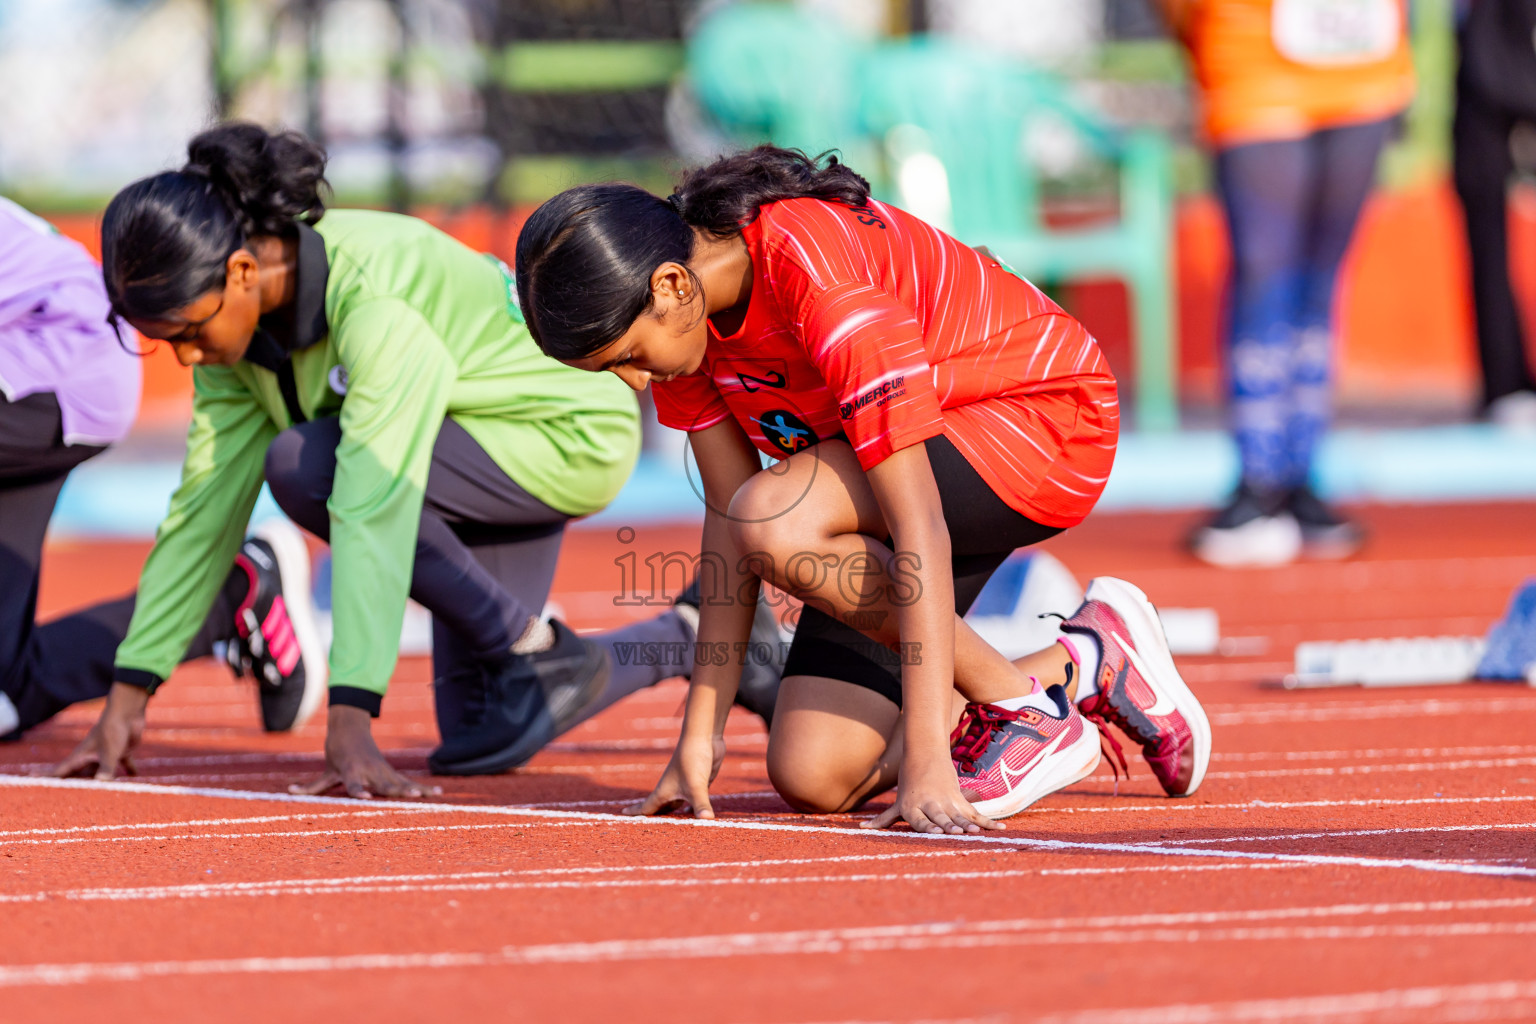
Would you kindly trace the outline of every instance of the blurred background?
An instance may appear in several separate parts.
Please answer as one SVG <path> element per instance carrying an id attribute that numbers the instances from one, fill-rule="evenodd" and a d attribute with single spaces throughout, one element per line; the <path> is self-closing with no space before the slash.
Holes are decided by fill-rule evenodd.
<path id="1" fill-rule="evenodd" d="M 98 212 L 122 184 L 181 162 L 188 137 L 223 116 L 301 128 L 327 145 L 336 204 L 390 207 L 426 217 L 475 247 L 510 259 L 519 222 L 540 200 L 576 182 L 624 178 L 664 193 L 678 168 L 761 139 L 816 150 L 834 146 L 887 197 L 978 245 L 1003 230 L 1020 270 L 1051 292 L 1099 338 L 1125 387 L 1131 418 L 1104 507 L 1193 508 L 1218 504 L 1234 484 L 1237 460 L 1224 430 L 1220 342 L 1229 252 L 1184 52 L 1148 0 L 807 0 L 755 21 L 744 6 L 716 0 L 3 0 L 0 4 L 0 190 L 96 250 Z M 1479 384 L 1462 215 L 1449 175 L 1454 0 L 1412 0 L 1409 27 L 1419 87 L 1386 152 L 1347 261 L 1338 301 L 1338 422 L 1319 463 L 1320 488 L 1336 500 L 1403 501 L 1536 495 L 1536 444 L 1472 420 Z M 148 356 L 140 425 L 132 439 L 71 476 L 54 531 L 147 535 L 173 487 L 191 381 L 166 350 Z M 674 519 L 700 514 L 683 476 L 681 438 L 650 423 L 642 470 L 605 520 Z M 1536 190 L 1519 186 L 1511 203 L 1511 275 L 1523 309 L 1536 316 Z M 926 34 L 963 56 L 943 67 L 868 63 L 884 47 Z M 1517 132 L 1511 143 L 1521 174 L 1536 171 L 1536 136 Z"/>

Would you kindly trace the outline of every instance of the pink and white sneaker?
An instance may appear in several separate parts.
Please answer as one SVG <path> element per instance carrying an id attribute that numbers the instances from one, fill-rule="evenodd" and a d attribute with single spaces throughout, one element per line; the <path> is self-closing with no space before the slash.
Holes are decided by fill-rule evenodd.
<path id="1" fill-rule="evenodd" d="M 237 677 L 249 675 L 257 681 L 263 725 L 268 732 L 289 731 L 301 727 L 320 707 L 327 693 L 327 651 L 322 643 L 310 593 L 310 567 L 307 547 L 299 530 L 285 520 L 273 519 L 261 525 L 246 539 L 236 557 L 233 572 L 246 576 L 248 592 L 234 614 L 236 634 L 226 645 L 226 659 Z"/>
<path id="2" fill-rule="evenodd" d="M 1060 687 L 1049 687 L 1045 692 L 1060 713 L 1053 715 L 1029 706 L 1013 712 L 993 704 L 968 703 L 951 737 L 952 756 L 962 789 L 975 794 L 973 804 L 981 813 L 998 820 L 1018 813 L 1039 799 L 1089 776 L 1100 762 L 1100 746 L 1097 731 L 1088 726 Z"/>
<path id="3" fill-rule="evenodd" d="M 1203 707 L 1176 670 L 1157 611 L 1139 588 L 1113 577 L 1098 577 L 1090 583 L 1083 605 L 1061 627 L 1064 632 L 1086 634 L 1098 639 L 1102 653 L 1098 678 L 1098 692 L 1077 704 L 1084 717 L 1098 724 L 1112 722 L 1140 745 L 1149 764 L 1168 796 L 1186 796 L 1196 792 L 1207 770 L 1211 748 L 1211 729 Z"/>

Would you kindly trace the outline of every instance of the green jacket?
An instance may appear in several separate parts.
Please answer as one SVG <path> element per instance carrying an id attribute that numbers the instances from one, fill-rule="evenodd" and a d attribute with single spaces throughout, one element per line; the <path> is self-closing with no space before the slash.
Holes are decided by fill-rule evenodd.
<path id="1" fill-rule="evenodd" d="M 541 354 L 524 325 L 507 268 L 415 218 L 377 212 L 338 210 L 328 212 L 314 230 L 301 225 L 293 318 L 265 318 L 245 358 L 234 367 L 195 367 L 193 411 L 182 475 L 143 571 L 132 626 L 117 652 L 115 677 L 154 688 L 178 664 L 231 569 L 261 487 L 265 450 L 278 433 L 296 422 L 289 403 L 307 420 L 339 414 L 342 432 L 330 508 L 334 638 L 330 656 L 330 685 L 383 693 L 395 665 L 431 453 L 445 415 L 459 423 L 515 482 L 544 503 L 573 516 L 596 512 L 611 501 L 632 471 L 641 442 L 636 398 L 618 378 L 575 370 Z"/>

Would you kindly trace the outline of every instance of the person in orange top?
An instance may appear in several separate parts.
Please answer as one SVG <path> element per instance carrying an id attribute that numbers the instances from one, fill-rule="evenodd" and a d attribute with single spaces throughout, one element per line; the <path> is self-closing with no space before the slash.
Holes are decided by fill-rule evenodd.
<path id="1" fill-rule="evenodd" d="M 705 494 L 700 645 L 679 745 L 659 784 L 631 813 L 654 813 L 681 804 L 712 817 L 708 788 L 724 754 L 723 727 L 741 665 L 727 655 L 744 638 L 761 579 L 804 600 L 770 734 L 767 768 L 777 791 L 794 807 L 815 812 L 848 811 L 896 784 L 897 802 L 869 823 L 878 828 L 902 819 L 924 832 L 975 832 L 1094 771 L 1100 743 L 1083 718 L 1116 722 L 1139 742 L 1167 793 L 1181 796 L 1197 789 L 1209 760 L 1206 715 L 1175 670 L 1153 608 L 1135 586 L 1107 577 L 1096 579 L 1060 643 L 1011 664 L 960 619 L 1009 552 L 1055 535 L 1085 518 L 1107 482 L 1118 432 L 1116 385 L 1096 345 L 1080 325 L 1024 279 L 906 212 L 870 199 L 867 181 L 839 163 L 765 145 L 690 172 L 666 201 L 628 184 L 582 186 L 549 200 L 526 222 L 517 246 L 517 289 L 530 331 L 545 353 L 586 370 L 613 372 L 639 391 L 654 383 L 661 422 L 688 431 Z M 779 461 L 764 470 L 759 452 Z"/>
<path id="2" fill-rule="evenodd" d="M 1396 117 L 1413 97 L 1414 77 L 1407 37 L 1405 0 L 1164 0 L 1170 20 L 1189 51 L 1201 95 L 1205 134 L 1215 152 L 1215 176 L 1232 235 L 1233 281 L 1228 340 L 1231 420 L 1242 463 L 1242 479 L 1230 502 L 1191 537 L 1196 554 L 1215 565 L 1270 564 L 1288 561 L 1304 552 L 1317 557 L 1344 557 L 1360 546 L 1362 531 L 1319 500 L 1310 480 L 1316 450 L 1331 415 L 1332 308 L 1337 272 L 1374 179 L 1378 156 Z"/>

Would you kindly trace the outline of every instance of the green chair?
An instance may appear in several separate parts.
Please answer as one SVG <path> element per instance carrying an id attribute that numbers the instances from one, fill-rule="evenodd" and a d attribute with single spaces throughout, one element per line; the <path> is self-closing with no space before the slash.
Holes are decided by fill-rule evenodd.
<path id="1" fill-rule="evenodd" d="M 869 47 L 831 19 L 820 17 L 790 3 L 746 2 L 725 5 L 704 19 L 688 41 L 686 55 L 687 78 L 703 107 L 735 140 L 744 145 L 768 142 L 816 154 L 838 148 L 846 162 L 863 173 L 875 160 L 875 148 L 858 127 L 858 69 Z"/>
<path id="2" fill-rule="evenodd" d="M 1177 428 L 1176 349 L 1173 316 L 1171 150 L 1164 137 L 1149 131 L 1116 132 L 1073 102 L 1057 80 L 1000 57 L 938 39 L 893 41 L 875 49 L 861 64 L 861 118 L 865 131 L 885 141 L 889 201 L 945 226 L 968 245 L 984 246 L 1028 279 L 1049 283 L 1104 276 L 1118 277 L 1128 283 L 1132 306 L 1136 368 L 1136 417 L 1139 428 L 1159 430 Z M 1046 119 L 1066 125 L 1099 156 L 1119 167 L 1120 212 L 1116 222 L 1077 229 L 1048 227 L 1042 215 L 1038 178 L 1022 156 L 1026 132 Z"/>

